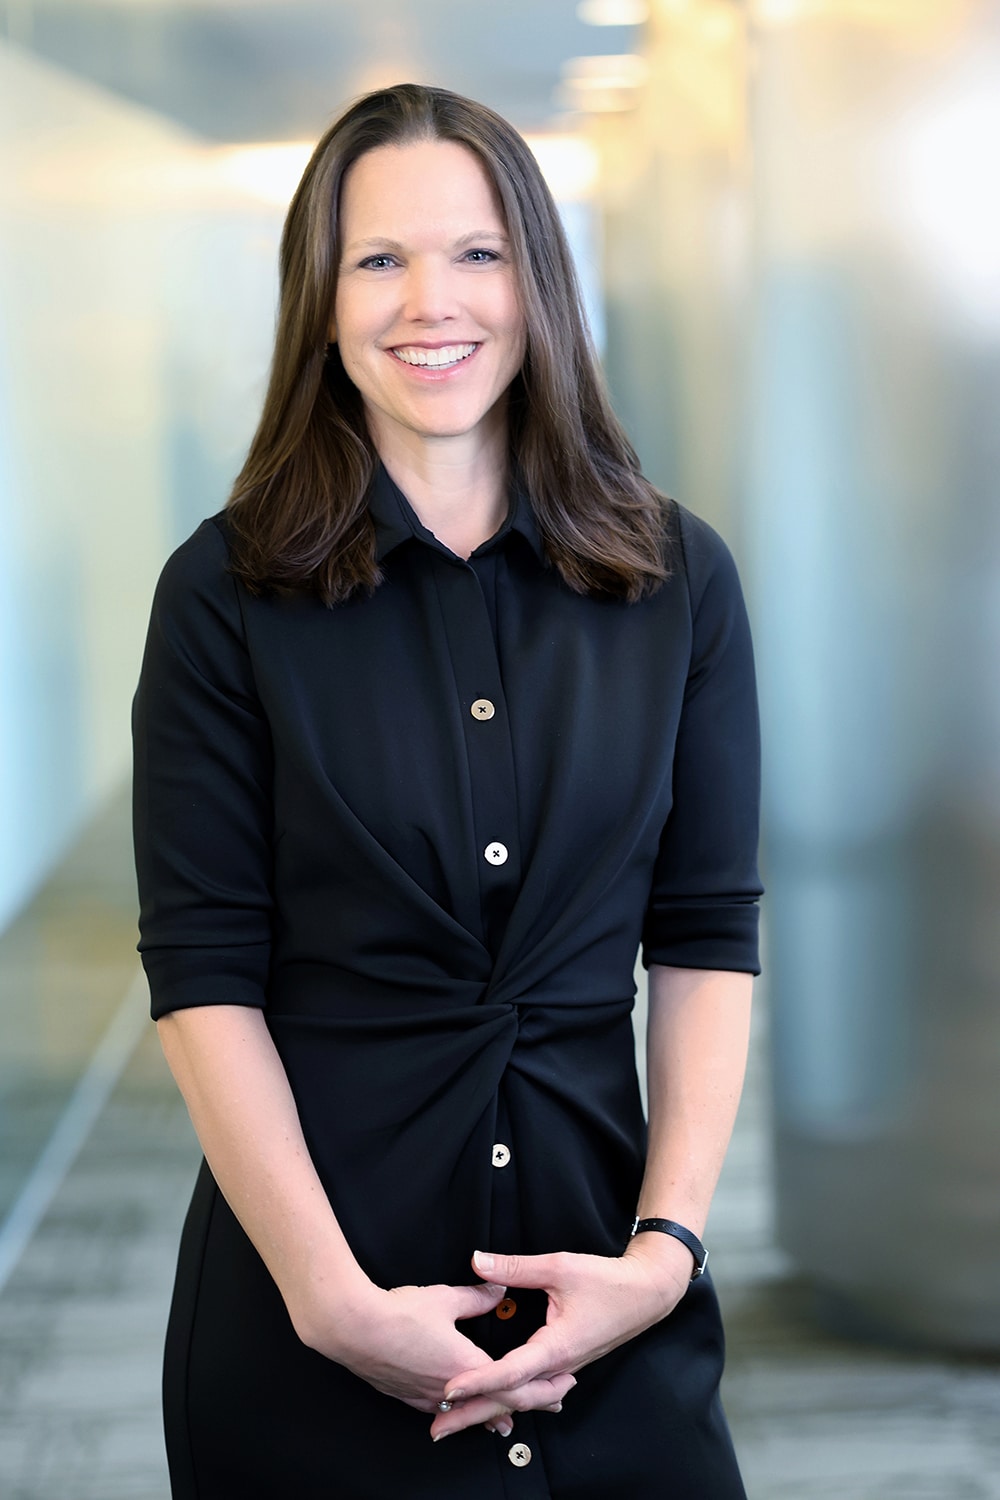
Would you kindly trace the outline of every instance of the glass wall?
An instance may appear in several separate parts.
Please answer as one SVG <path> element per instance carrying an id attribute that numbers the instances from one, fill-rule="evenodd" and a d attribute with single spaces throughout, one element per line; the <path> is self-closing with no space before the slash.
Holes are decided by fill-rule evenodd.
<path id="1" fill-rule="evenodd" d="M 765 733 L 766 862 L 781 1239 L 840 1323 L 971 1347 L 1000 1347 L 1000 1091 L 1000 755 L 1000 509 L 996 416 L 1000 368 L 1000 7 L 992 0 L 760 0 L 742 9 L 718 0 L 659 0 L 648 29 L 649 78 L 634 108 L 596 121 L 607 174 L 610 371 L 651 472 L 668 490 L 722 527 L 742 561 L 756 627 Z"/>
<path id="2" fill-rule="evenodd" d="M 52 67 L 7 42 L 0 47 L 0 528 L 0 927 L 24 901 L 84 821 L 128 772 L 128 715 L 153 584 L 164 555 L 204 515 L 221 506 L 256 413 L 269 352 L 278 210 L 238 185 L 221 156 L 171 124 Z"/>

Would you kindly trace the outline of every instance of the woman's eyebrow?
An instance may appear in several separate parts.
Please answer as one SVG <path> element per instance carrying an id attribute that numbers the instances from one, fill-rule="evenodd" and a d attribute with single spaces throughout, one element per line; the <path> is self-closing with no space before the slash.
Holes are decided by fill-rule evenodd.
<path id="1" fill-rule="evenodd" d="M 455 241 L 456 248 L 472 243 L 477 243 L 488 240 L 504 244 L 510 243 L 508 237 L 503 231 L 490 230 L 482 230 L 467 234 Z"/>
<path id="2" fill-rule="evenodd" d="M 399 250 L 403 248 L 401 243 L 384 236 L 373 236 L 354 240 L 345 246 L 345 252 L 364 248 L 375 247 L 392 250 Z"/>
<path id="3" fill-rule="evenodd" d="M 344 249 L 344 255 L 374 247 L 382 250 L 399 251 L 405 248 L 401 243 L 385 236 L 371 236 L 357 239 L 346 245 Z M 491 241 L 504 245 L 509 244 L 509 238 L 505 233 L 495 230 L 478 230 L 467 233 L 453 242 L 453 248 L 461 248 L 470 244 Z"/>

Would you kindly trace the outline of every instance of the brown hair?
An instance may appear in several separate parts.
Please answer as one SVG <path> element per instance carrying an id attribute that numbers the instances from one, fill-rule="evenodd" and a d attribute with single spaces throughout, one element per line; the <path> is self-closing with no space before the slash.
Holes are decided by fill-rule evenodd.
<path id="1" fill-rule="evenodd" d="M 509 393 L 510 457 L 533 507 L 548 556 L 572 590 L 635 600 L 656 589 L 667 574 L 663 497 L 641 476 L 636 456 L 609 405 L 588 333 L 574 268 L 556 208 L 533 155 L 520 135 L 493 110 L 443 89 L 403 84 L 368 94 L 348 109 L 319 142 L 290 205 L 281 242 L 279 311 L 274 356 L 261 421 L 229 501 L 234 571 L 254 592 L 269 587 L 311 588 L 329 605 L 381 582 L 366 498 L 377 460 L 364 418 L 362 402 L 327 337 L 340 259 L 339 200 L 344 174 L 362 154 L 379 147 L 429 138 L 455 142 L 474 152 L 492 183 L 502 207 L 527 327 L 526 357 Z"/>

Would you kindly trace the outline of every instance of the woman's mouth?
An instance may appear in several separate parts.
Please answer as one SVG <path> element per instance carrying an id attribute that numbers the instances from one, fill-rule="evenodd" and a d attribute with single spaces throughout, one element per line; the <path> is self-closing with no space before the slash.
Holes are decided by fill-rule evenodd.
<path id="1" fill-rule="evenodd" d="M 408 365 L 436 369 L 445 369 L 455 366 L 470 357 L 479 347 L 478 343 L 465 343 L 435 348 L 428 348 L 416 346 L 401 346 L 393 348 L 391 352 L 399 361 Z"/>

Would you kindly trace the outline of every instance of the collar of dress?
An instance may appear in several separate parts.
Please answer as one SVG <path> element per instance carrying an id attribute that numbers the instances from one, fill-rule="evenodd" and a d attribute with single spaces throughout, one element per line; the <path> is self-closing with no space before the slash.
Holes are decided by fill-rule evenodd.
<path id="1" fill-rule="evenodd" d="M 380 463 L 377 469 L 368 495 L 368 506 L 376 529 L 376 558 L 380 562 L 395 548 L 407 540 L 417 539 L 450 557 L 454 556 L 422 524 L 403 493 Z M 500 530 L 487 540 L 477 552 L 501 542 L 512 532 L 518 533 L 528 542 L 540 563 L 546 561 L 542 540 L 530 503 L 522 486 L 514 482 L 511 487 L 510 510 Z"/>

